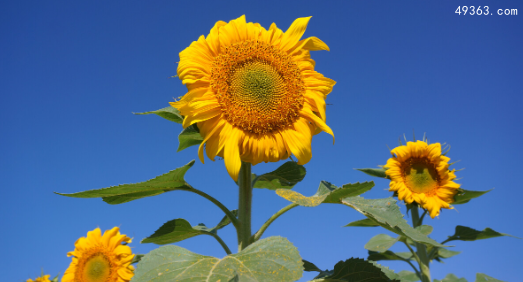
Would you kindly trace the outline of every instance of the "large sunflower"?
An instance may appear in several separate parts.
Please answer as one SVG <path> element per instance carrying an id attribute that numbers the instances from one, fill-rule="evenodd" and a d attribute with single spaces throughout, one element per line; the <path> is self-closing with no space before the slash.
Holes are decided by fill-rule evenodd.
<path id="1" fill-rule="evenodd" d="M 73 256 L 71 264 L 62 277 L 62 282 L 125 282 L 130 281 L 133 276 L 134 267 L 130 265 L 134 257 L 129 246 L 121 244 L 123 242 L 130 243 L 132 239 L 120 233 L 118 227 L 114 227 L 113 229 L 105 231 L 102 237 L 100 228 L 88 232 L 86 238 L 82 237 L 77 240 L 75 244 L 75 250 L 68 253 L 68 256 Z"/>
<path id="2" fill-rule="evenodd" d="M 30 279 L 27 279 L 26 282 L 52 282 L 49 279 L 50 275 L 44 275 L 40 277 L 38 277 L 34 280 Z"/>
<path id="3" fill-rule="evenodd" d="M 313 70 L 316 63 L 310 58 L 310 51 L 321 50 L 329 50 L 328 46 L 318 38 L 312 37 L 300 40 L 305 31 L 310 17 L 296 19 L 285 33 L 273 23 L 267 31 L 259 23 L 246 22 L 244 15 L 227 23 L 219 20 L 206 37 L 202 36 L 180 53 L 180 60 L 177 71 L 179 77 L 188 88 L 188 92 L 177 102 L 170 103 L 173 107 L 177 108 L 184 117 L 183 128 L 196 123 L 204 140 L 199 147 L 199 158 L 204 163 L 204 145 L 208 157 L 213 160 L 217 156 L 223 157 L 228 172 L 233 179 L 237 180 L 242 161 L 257 164 L 261 162 L 274 162 L 288 158 L 292 153 L 296 156 L 299 164 L 306 164 L 311 158 L 311 141 L 314 134 L 324 131 L 334 136 L 332 130 L 326 125 L 325 100 L 336 82 Z"/>
<path id="4" fill-rule="evenodd" d="M 449 204 L 453 202 L 453 197 L 458 191 L 460 185 L 454 182 L 455 177 L 455 170 L 450 171 L 448 161 L 451 159 L 441 154 L 441 143 L 428 144 L 422 141 L 408 142 L 406 146 L 400 146 L 395 148 L 390 152 L 394 155 L 387 162 L 384 168 L 388 168 L 385 172 L 391 179 L 389 191 L 396 191 L 399 200 L 403 200 L 408 203 L 416 202 L 429 212 L 432 218 L 438 216 L 441 208 L 452 209 Z"/>

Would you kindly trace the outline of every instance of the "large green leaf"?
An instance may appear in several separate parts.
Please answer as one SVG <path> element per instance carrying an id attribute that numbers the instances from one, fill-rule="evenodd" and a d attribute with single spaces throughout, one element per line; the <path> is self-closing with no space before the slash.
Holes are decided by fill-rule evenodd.
<path id="1" fill-rule="evenodd" d="M 200 134 L 199 130 L 196 124 L 194 124 L 184 129 L 178 136 L 179 144 L 177 151 L 178 152 L 179 152 L 189 147 L 196 145 L 200 145 L 203 140 L 203 138 Z"/>
<path id="2" fill-rule="evenodd" d="M 493 278 L 485 274 L 481 273 L 477 273 L 475 282 L 504 282 L 504 281 Z"/>
<path id="3" fill-rule="evenodd" d="M 394 238 L 386 234 L 378 234 L 370 239 L 364 246 L 364 248 L 370 251 L 381 252 L 385 252 L 397 242 L 398 242 L 399 238 L 400 237 Z"/>
<path id="4" fill-rule="evenodd" d="M 466 282 L 468 281 L 464 278 L 459 278 L 453 274 L 448 274 L 441 280 L 433 279 L 434 282 Z"/>
<path id="5" fill-rule="evenodd" d="M 141 243 L 154 243 L 160 245 L 168 244 L 178 242 L 195 236 L 202 235 L 211 235 L 209 230 L 205 225 L 201 224 L 197 226 L 192 227 L 189 222 L 184 219 L 180 218 L 169 221 L 164 224 L 150 236 L 142 240 Z"/>
<path id="6" fill-rule="evenodd" d="M 154 111 L 145 112 L 139 113 L 135 113 L 133 114 L 140 115 L 155 114 L 161 117 L 174 122 L 179 123 L 181 124 L 183 121 L 183 117 L 182 117 L 177 109 L 171 106 L 170 106 Z"/>
<path id="7" fill-rule="evenodd" d="M 493 190 L 481 191 L 475 191 L 469 190 L 459 189 L 458 193 L 455 195 L 453 205 L 459 204 L 463 204 L 468 203 L 471 199 L 476 198 Z"/>
<path id="8" fill-rule="evenodd" d="M 352 222 L 344 226 L 345 227 L 374 227 L 381 226 L 371 219 L 367 218 L 364 219 Z"/>
<path id="9" fill-rule="evenodd" d="M 264 188 L 273 190 L 280 189 L 291 189 L 299 182 L 303 180 L 306 174 L 306 170 L 304 166 L 298 164 L 292 161 L 288 161 L 279 167 L 275 170 L 271 172 L 257 176 L 253 174 L 253 188 Z"/>
<path id="10" fill-rule="evenodd" d="M 346 184 L 341 187 L 337 187 L 326 181 L 321 181 L 318 190 L 313 196 L 307 197 L 295 191 L 282 189 L 277 189 L 276 193 L 280 196 L 288 200 L 301 206 L 313 207 L 323 203 L 341 203 L 341 198 L 356 196 L 361 194 L 369 190 L 374 186 L 374 182 L 369 182 L 350 184 Z"/>
<path id="11" fill-rule="evenodd" d="M 359 196 L 355 197 L 350 197 L 342 199 L 342 203 L 353 208 L 382 226 L 388 230 L 417 242 L 439 247 L 446 247 L 429 238 L 418 230 L 411 227 L 406 221 L 400 211 L 395 199 L 391 198 L 377 199 L 365 199 Z"/>
<path id="12" fill-rule="evenodd" d="M 409 260 L 414 260 L 414 258 L 410 252 L 398 252 L 396 253 L 389 250 L 382 252 L 368 251 L 369 255 L 367 259 L 372 261 L 389 260 L 398 260 L 402 261 Z"/>
<path id="13" fill-rule="evenodd" d="M 398 280 L 391 280 L 384 272 L 381 268 L 368 261 L 362 259 L 352 258 L 345 261 L 340 261 L 335 265 L 333 270 L 322 271 L 321 273 L 310 282 L 373 282 L 377 282 L 400 281 Z"/>
<path id="14" fill-rule="evenodd" d="M 467 227 L 458 225 L 455 230 L 455 234 L 449 237 L 446 241 L 458 240 L 465 241 L 473 241 L 477 240 L 493 238 L 503 236 L 508 236 L 520 239 L 519 238 L 508 234 L 502 233 L 495 231 L 490 228 L 485 228 L 484 230 L 480 231 Z"/>
<path id="15" fill-rule="evenodd" d="M 106 202 L 110 204 L 119 204 L 146 197 L 158 195 L 167 192 L 179 189 L 194 189 L 184 180 L 184 176 L 188 169 L 192 167 L 194 163 L 194 160 L 185 165 L 153 179 L 143 182 L 132 184 L 126 184 L 99 189 L 91 190 L 69 194 L 55 193 L 60 195 L 77 198 L 101 198 Z"/>
<path id="16" fill-rule="evenodd" d="M 360 169 L 355 169 L 361 171 L 369 175 L 376 177 L 384 178 L 388 178 L 385 172 L 388 169 L 384 168 L 380 168 L 378 169 L 372 168 L 364 168 Z"/>
<path id="17" fill-rule="evenodd" d="M 144 257 L 138 265 L 132 282 L 148 282 L 152 281 L 159 282 L 182 281 L 201 282 L 206 281 L 248 281 L 297 281 L 303 274 L 303 263 L 296 248 L 286 239 L 280 237 L 271 237 L 258 241 L 236 254 L 229 255 L 221 259 L 200 255 L 174 245 L 163 246 L 152 251 Z"/>

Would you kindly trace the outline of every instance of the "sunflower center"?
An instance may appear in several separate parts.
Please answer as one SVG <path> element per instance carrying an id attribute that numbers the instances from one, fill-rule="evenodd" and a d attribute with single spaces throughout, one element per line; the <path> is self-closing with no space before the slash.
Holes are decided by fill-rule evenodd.
<path id="1" fill-rule="evenodd" d="M 83 270 L 83 281 L 88 282 L 97 282 L 108 281 L 110 277 L 111 273 L 111 265 L 110 261 L 104 254 L 98 253 L 88 258 L 86 262 L 85 261 L 85 266 Z"/>
<path id="2" fill-rule="evenodd" d="M 261 134 L 268 133 L 289 127 L 299 118 L 299 112 L 303 106 L 304 100 L 303 96 L 305 89 L 300 70 L 290 56 L 273 46 L 266 43 L 252 40 L 234 44 L 225 48 L 225 52 L 215 58 L 211 72 L 211 87 L 215 93 L 225 119 L 230 123 L 246 132 Z"/>
<path id="3" fill-rule="evenodd" d="M 431 191 L 438 186 L 438 174 L 435 168 L 428 160 L 422 159 L 418 159 L 412 158 L 404 170 L 405 183 L 411 191 L 418 193 L 427 193 Z"/>

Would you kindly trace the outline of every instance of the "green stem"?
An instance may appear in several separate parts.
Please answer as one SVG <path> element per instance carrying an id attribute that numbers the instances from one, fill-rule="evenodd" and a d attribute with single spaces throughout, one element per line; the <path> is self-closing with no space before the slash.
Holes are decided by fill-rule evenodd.
<path id="1" fill-rule="evenodd" d="M 408 241 L 403 241 L 407 247 L 414 257 L 414 258 L 418 263 L 418 265 L 420 261 L 418 255 L 409 245 L 410 244 L 406 242 Z M 407 261 L 414 270 L 415 272 L 416 270 L 416 274 L 421 280 L 421 274 L 418 270 L 410 261 L 411 260 L 407 260 Z M 401 258 L 400 256 L 396 255 L 397 257 Z"/>
<path id="2" fill-rule="evenodd" d="M 260 228 L 255 234 L 253 238 L 253 242 L 259 240 L 265 231 L 270 225 L 273 221 L 274 221 L 280 216 L 293 208 L 298 206 L 298 204 L 293 203 L 283 208 L 279 211 L 270 217 Z"/>
<path id="3" fill-rule="evenodd" d="M 410 259 L 404 259 L 401 257 L 397 255 L 396 256 L 397 258 L 406 262 L 412 267 L 418 277 L 421 279 L 421 274 L 417 268 L 410 262 Z M 413 255 L 415 260 L 419 262 L 419 258 L 417 255 L 408 244 L 405 240 L 404 242 L 407 247 L 411 252 Z"/>
<path id="4" fill-rule="evenodd" d="M 220 244 L 223 248 L 227 254 L 228 255 L 232 254 L 232 253 L 228 247 L 222 239 L 217 235 L 212 233 L 207 233 L 216 239 Z"/>
<path id="5" fill-rule="evenodd" d="M 239 222 L 235 215 L 220 202 L 211 196 L 197 189 L 193 188 L 179 188 L 176 190 L 179 190 L 191 192 L 195 193 L 207 199 L 213 203 L 221 209 L 228 217 L 231 221 L 231 222 L 235 227 L 238 231 L 239 226 Z"/>
<path id="6" fill-rule="evenodd" d="M 251 164 L 243 161 L 240 169 L 238 181 L 239 187 L 239 199 L 238 218 L 239 222 L 238 237 L 238 252 L 246 248 L 251 242 L 251 221 L 252 199 L 251 171 Z"/>
<path id="7" fill-rule="evenodd" d="M 416 247 L 417 251 L 417 255 L 419 258 L 419 265 L 421 274 L 421 278 L 422 282 L 431 282 L 431 279 L 429 265 L 429 258 L 428 258 L 426 246 L 422 243 L 415 242 Z M 420 218 L 417 204 L 413 204 L 411 211 L 413 227 L 415 228 L 422 225 L 422 218 Z"/>

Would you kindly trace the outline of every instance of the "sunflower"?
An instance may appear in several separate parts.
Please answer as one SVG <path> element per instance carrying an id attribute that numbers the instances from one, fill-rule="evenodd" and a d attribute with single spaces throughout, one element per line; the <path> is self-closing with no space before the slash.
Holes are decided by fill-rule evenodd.
<path id="1" fill-rule="evenodd" d="M 453 201 L 453 197 L 458 191 L 460 185 L 452 181 L 456 178 L 455 170 L 450 171 L 448 161 L 451 159 L 441 154 L 441 143 L 428 144 L 419 140 L 415 142 L 407 142 L 407 146 L 401 146 L 394 148 L 391 152 L 393 156 L 389 159 L 384 167 L 388 168 L 385 172 L 387 176 L 391 179 L 389 191 L 397 192 L 398 200 L 403 200 L 408 203 L 416 202 L 429 212 L 432 218 L 438 216 L 441 208 L 452 209 L 450 205 Z"/>
<path id="2" fill-rule="evenodd" d="M 37 277 L 35 280 L 29 279 L 28 278 L 26 282 L 50 282 L 49 277 L 51 276 L 49 275 L 44 275 L 40 277 Z"/>
<path id="3" fill-rule="evenodd" d="M 132 239 L 120 233 L 118 227 L 115 227 L 110 230 L 105 231 L 102 237 L 100 228 L 88 232 L 86 238 L 82 237 L 77 240 L 75 244 L 75 250 L 66 255 L 73 256 L 71 264 L 62 277 L 62 282 L 125 282 L 131 280 L 134 274 L 134 267 L 130 265 L 134 257 L 129 246 L 123 244 L 121 242 L 130 243 Z"/>
<path id="4" fill-rule="evenodd" d="M 255 165 L 261 162 L 274 162 L 288 158 L 292 153 L 298 160 L 298 164 L 306 164 L 311 158 L 311 141 L 314 134 L 324 131 L 334 136 L 332 130 L 326 125 L 325 100 L 336 82 L 313 70 L 316 63 L 310 58 L 310 51 L 329 50 L 328 46 L 318 38 L 312 37 L 300 40 L 311 17 L 296 19 L 285 33 L 273 23 L 268 30 L 257 23 L 246 23 L 245 15 L 226 23 L 219 20 L 206 37 L 202 36 L 181 52 L 177 74 L 189 91 L 179 101 L 169 103 L 184 115 L 183 128 L 196 123 L 203 138 L 198 152 L 200 160 L 204 162 L 204 145 L 208 157 L 213 161 L 216 156 L 223 157 L 227 171 L 233 179 L 237 180 L 242 161 Z"/>

